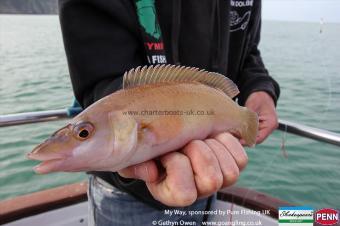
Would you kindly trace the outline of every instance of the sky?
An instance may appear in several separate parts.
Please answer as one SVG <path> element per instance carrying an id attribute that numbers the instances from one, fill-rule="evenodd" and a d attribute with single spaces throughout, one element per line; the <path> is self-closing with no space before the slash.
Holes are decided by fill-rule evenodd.
<path id="1" fill-rule="evenodd" d="M 340 23 L 340 0 L 263 0 L 263 9 L 262 15 L 264 20 L 269 20 L 302 21 L 319 22 L 321 17 L 326 23 L 331 22 Z"/>

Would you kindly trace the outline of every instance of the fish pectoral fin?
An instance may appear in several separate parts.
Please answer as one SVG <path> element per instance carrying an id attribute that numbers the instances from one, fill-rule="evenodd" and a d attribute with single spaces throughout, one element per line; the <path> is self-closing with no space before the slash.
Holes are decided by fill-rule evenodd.
<path id="1" fill-rule="evenodd" d="M 138 140 L 142 140 L 147 143 L 151 143 L 153 145 L 159 145 L 167 142 L 175 138 L 179 135 L 182 130 L 183 126 L 183 124 L 181 118 L 177 116 L 162 116 L 164 117 L 159 117 L 147 123 L 141 122 L 139 128 L 138 136 Z"/>
<path id="2" fill-rule="evenodd" d="M 109 119 L 109 123 L 113 134 L 112 134 L 114 138 L 114 145 L 113 150 L 114 152 L 119 151 L 129 152 L 135 149 L 136 144 L 137 146 L 138 130 L 138 125 L 134 118 L 123 112 L 120 111 L 117 111 L 109 113 L 108 117 Z"/>

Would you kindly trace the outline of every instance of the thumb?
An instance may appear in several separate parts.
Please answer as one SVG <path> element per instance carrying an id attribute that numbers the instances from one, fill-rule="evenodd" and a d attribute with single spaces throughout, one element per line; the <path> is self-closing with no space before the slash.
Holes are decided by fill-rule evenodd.
<path id="1" fill-rule="evenodd" d="M 119 175 L 126 178 L 138 179 L 142 180 L 146 182 L 154 182 L 158 180 L 158 176 L 159 174 L 158 169 L 156 164 L 154 160 L 150 160 L 136 165 L 130 166 L 126 168 L 119 171 L 118 172 Z"/>

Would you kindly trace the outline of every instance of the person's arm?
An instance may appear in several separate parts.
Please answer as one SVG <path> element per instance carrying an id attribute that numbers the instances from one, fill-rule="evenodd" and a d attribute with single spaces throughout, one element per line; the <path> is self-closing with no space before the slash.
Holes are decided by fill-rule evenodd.
<path id="1" fill-rule="evenodd" d="M 129 8 L 134 6 L 128 1 L 112 1 L 112 4 L 105 1 L 90 1 L 60 0 L 59 3 L 60 15 L 59 13 L 63 37 L 69 68 L 70 75 L 74 92 L 76 98 L 83 107 L 87 107 L 97 100 L 121 88 L 121 84 L 123 73 L 127 70 L 140 65 L 145 64 L 144 49 L 138 29 L 138 24 L 133 21 L 134 14 L 129 13 Z M 115 6 L 108 7 L 111 4 Z"/>
<path id="2" fill-rule="evenodd" d="M 259 91 L 263 91 L 267 93 L 271 96 L 275 103 L 275 104 L 280 94 L 280 90 L 279 85 L 269 74 L 263 62 L 260 51 L 258 47 L 260 42 L 261 32 L 261 0 L 254 2 L 254 8 L 252 14 L 250 25 L 251 25 L 248 37 L 246 51 L 243 64 L 239 74 L 236 82 L 240 90 L 240 94 L 238 98 L 239 105 L 244 105 L 247 99 L 251 93 Z"/>
<path id="3" fill-rule="evenodd" d="M 278 127 L 278 120 L 275 107 L 280 93 L 280 89 L 278 84 L 269 74 L 264 65 L 258 46 L 260 41 L 261 25 L 261 1 L 257 1 L 255 6 L 253 18 L 253 26 L 251 29 L 248 51 L 246 54 L 245 60 L 237 82 L 240 90 L 239 100 L 239 104 L 244 105 L 250 109 L 258 113 L 260 122 L 259 127 L 259 131 L 257 139 L 257 144 L 262 142 Z"/>

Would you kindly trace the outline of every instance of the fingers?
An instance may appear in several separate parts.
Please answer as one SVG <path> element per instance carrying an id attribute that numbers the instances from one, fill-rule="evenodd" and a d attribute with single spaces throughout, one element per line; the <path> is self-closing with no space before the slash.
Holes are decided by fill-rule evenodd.
<path id="1" fill-rule="evenodd" d="M 127 178 L 141 179 L 147 182 L 154 182 L 158 180 L 159 174 L 157 166 L 155 162 L 156 161 L 151 160 L 135 165 L 131 166 L 121 170 L 118 172 L 120 176 Z"/>
<path id="2" fill-rule="evenodd" d="M 235 183 L 237 180 L 239 176 L 239 169 L 234 159 L 230 153 L 228 151 L 225 146 L 221 144 L 221 143 L 214 139 L 209 139 L 205 141 L 212 151 L 216 156 L 219 162 L 220 169 L 222 173 L 223 177 L 223 182 L 221 187 L 226 187 L 231 185 Z"/>
<path id="3" fill-rule="evenodd" d="M 191 142 L 183 149 L 183 153 L 190 159 L 192 167 L 194 173 L 194 177 L 198 194 L 201 197 L 210 195 L 218 190 L 222 187 L 223 183 L 223 176 L 221 171 L 219 162 L 214 153 L 211 149 L 207 144 L 208 143 L 198 140 L 196 140 Z"/>
<path id="4" fill-rule="evenodd" d="M 214 139 L 208 139 L 204 141 L 195 140 L 191 142 L 183 149 L 183 153 L 177 152 L 168 153 L 160 158 L 161 163 L 165 169 L 165 177 L 159 178 L 159 172 L 155 161 L 149 161 L 118 171 L 124 177 L 140 179 L 144 180 L 149 190 L 155 199 L 169 206 L 186 206 L 191 204 L 199 197 L 203 197 L 208 196 L 218 191 L 221 187 L 225 187 L 235 183 L 238 179 L 240 170 L 244 169 L 248 161 L 247 156 L 243 148 L 235 137 L 228 133 L 218 134 Z"/>
<path id="5" fill-rule="evenodd" d="M 189 158 L 183 154 L 178 152 L 173 152 L 167 154 L 161 158 L 161 162 L 165 169 L 166 175 L 164 179 L 160 181 L 152 182 L 147 182 L 146 184 L 149 190 L 155 199 L 161 202 L 166 205 L 171 206 L 187 206 L 192 204 L 197 198 L 197 192 L 193 172 Z"/>
<path id="6" fill-rule="evenodd" d="M 276 111 L 274 102 L 270 95 L 265 92 L 261 91 L 259 91 L 251 94 L 247 99 L 245 106 L 257 113 L 259 116 L 259 130 L 258 135 L 256 141 L 258 144 L 263 142 L 278 126 L 278 119 Z"/>
<path id="7" fill-rule="evenodd" d="M 260 144 L 261 143 L 278 127 L 278 121 L 277 117 L 276 112 L 273 113 L 260 116 L 258 136 L 257 135 L 256 143 Z"/>
<path id="8" fill-rule="evenodd" d="M 215 136 L 215 139 L 221 143 L 226 149 L 226 152 L 230 153 L 234 159 L 240 171 L 242 171 L 246 166 L 248 162 L 248 157 L 241 143 L 235 137 L 228 133 L 222 133 Z"/>
<path id="9" fill-rule="evenodd" d="M 271 133 L 271 130 L 267 128 L 262 128 L 264 129 L 260 129 L 258 132 L 258 134 L 256 138 L 256 142 L 257 144 L 261 144 Z"/>
<path id="10" fill-rule="evenodd" d="M 223 187 L 229 186 L 235 183 L 239 177 L 240 169 L 244 169 L 248 161 L 248 158 L 243 148 L 236 138 L 234 138 L 230 133 L 224 133 L 216 136 L 215 139 L 207 139 L 203 142 L 198 140 L 190 142 L 183 150 L 183 153 L 190 158 L 195 180 L 197 191 L 199 197 L 209 196 Z"/>
<path id="11" fill-rule="evenodd" d="M 155 199 L 169 206 L 187 206 L 193 203 L 197 198 L 197 192 L 193 172 L 190 161 L 187 156 L 179 152 L 173 152 L 165 155 L 160 158 L 161 163 L 165 170 L 165 177 L 161 178 L 156 162 L 152 160 L 132 166 L 126 168 L 118 172 L 122 177 L 138 179 L 144 180 L 150 192 Z"/>

